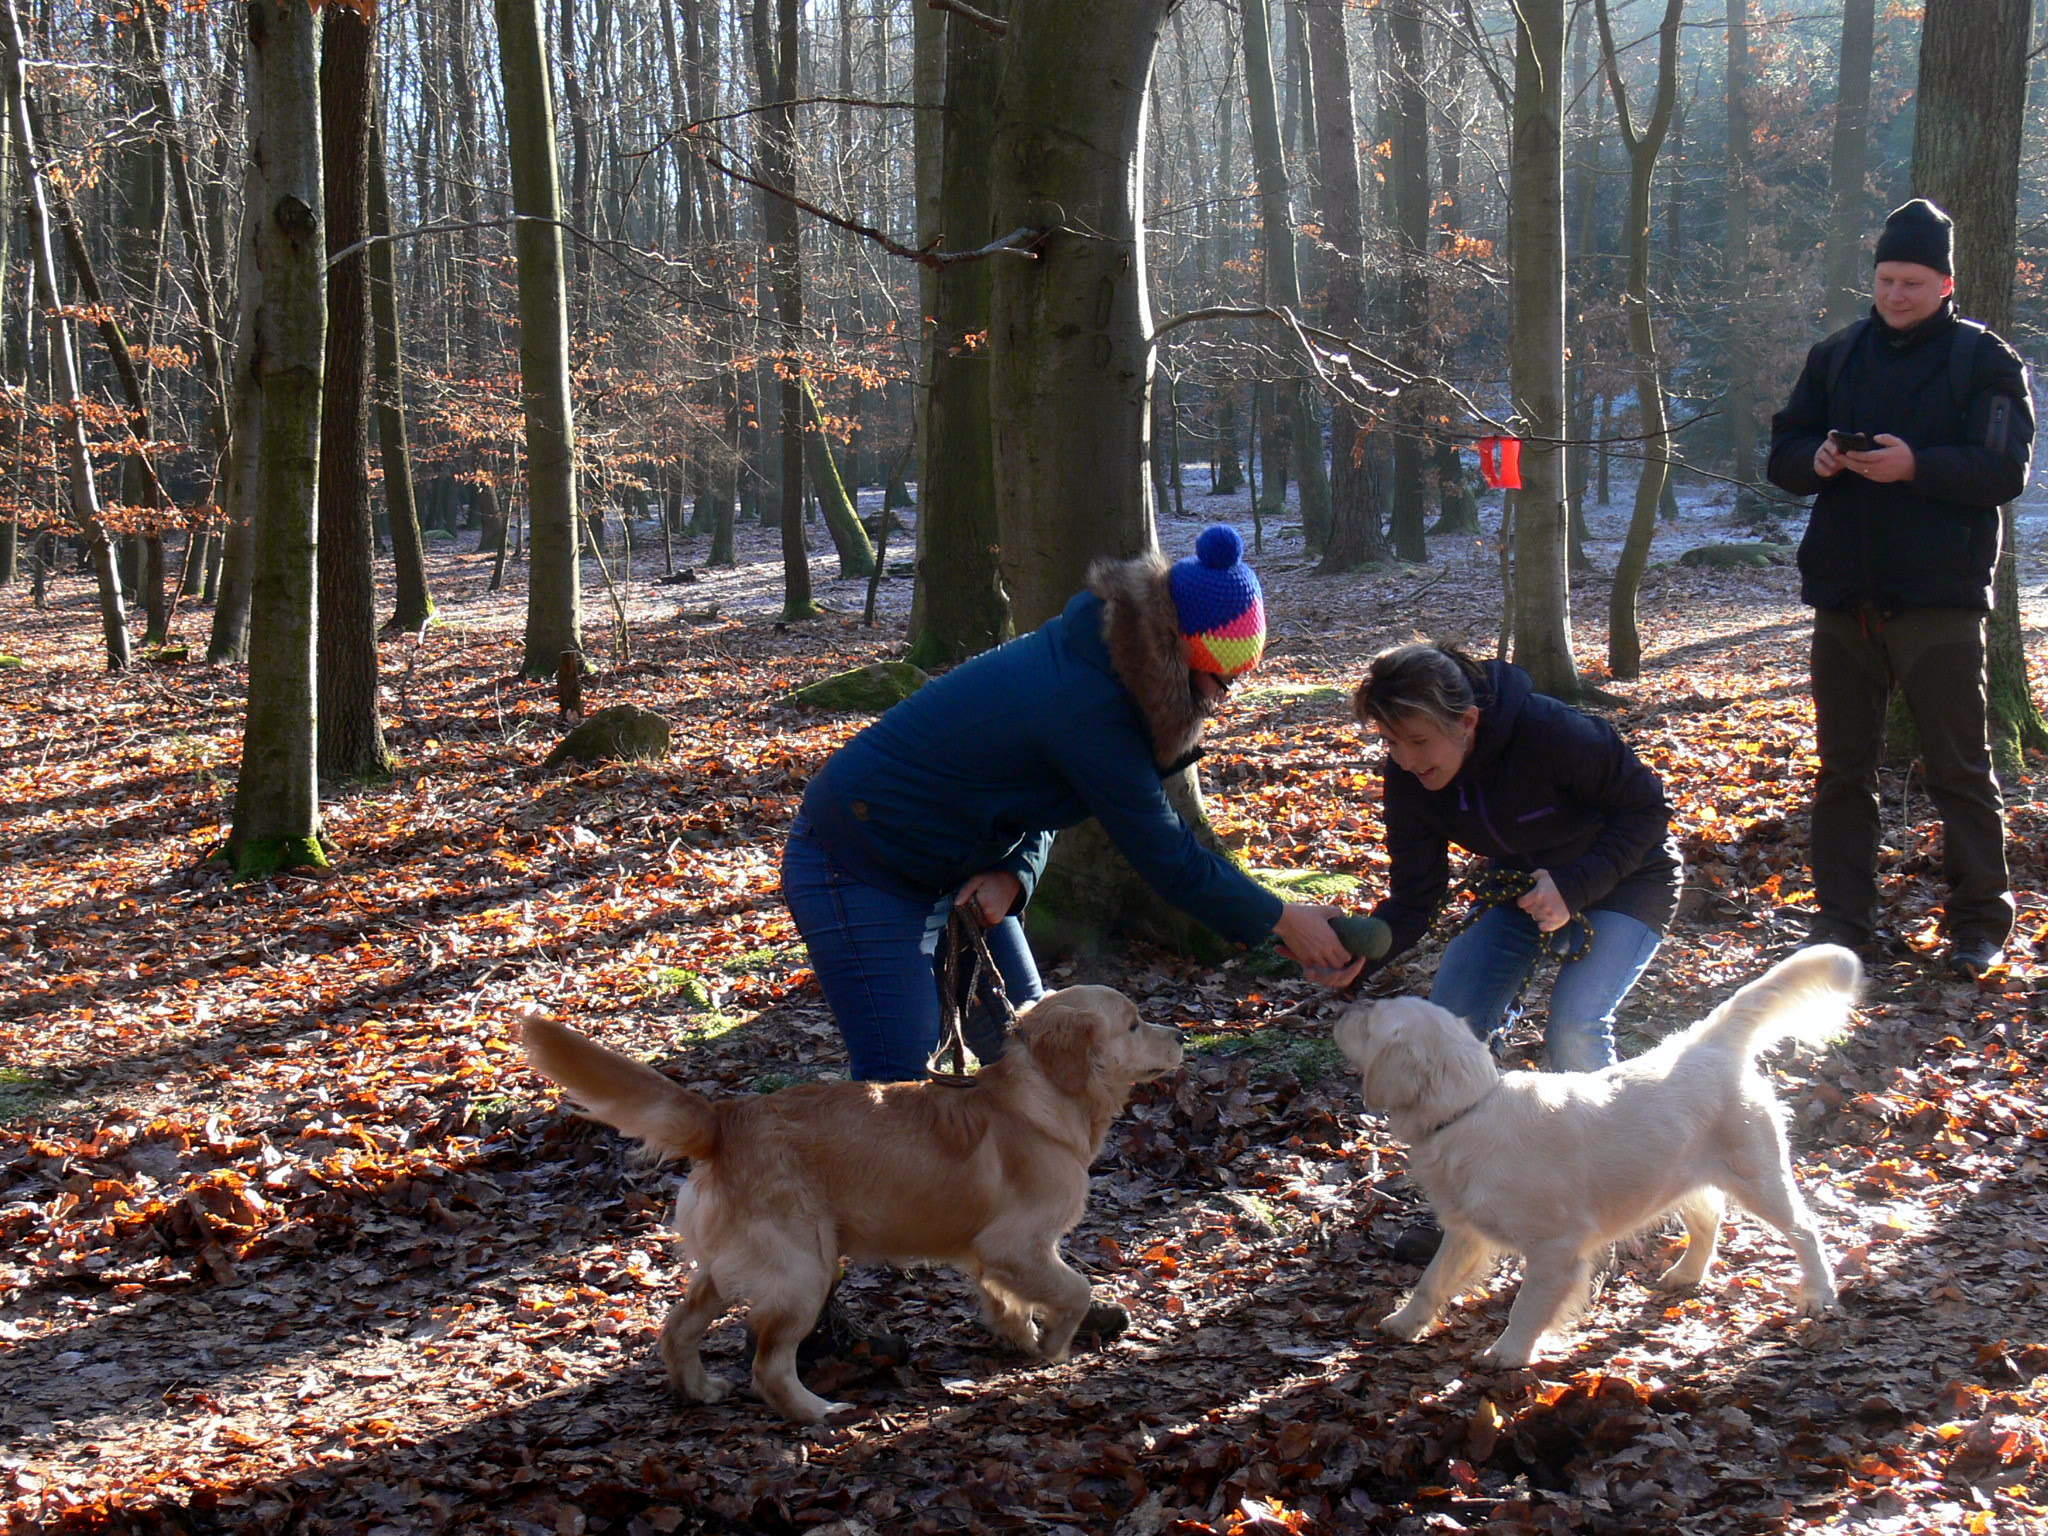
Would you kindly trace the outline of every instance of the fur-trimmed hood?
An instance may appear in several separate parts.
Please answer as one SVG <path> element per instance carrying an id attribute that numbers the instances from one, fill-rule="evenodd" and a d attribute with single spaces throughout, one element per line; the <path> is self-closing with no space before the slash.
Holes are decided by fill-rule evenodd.
<path id="1" fill-rule="evenodd" d="M 1129 559 L 1098 561 L 1090 568 L 1087 587 L 1103 600 L 1102 635 L 1116 675 L 1137 706 L 1148 728 L 1157 765 L 1163 770 L 1185 765 L 1198 749 L 1205 723 L 1193 691 L 1177 611 L 1168 582 L 1170 564 L 1156 552 Z"/>

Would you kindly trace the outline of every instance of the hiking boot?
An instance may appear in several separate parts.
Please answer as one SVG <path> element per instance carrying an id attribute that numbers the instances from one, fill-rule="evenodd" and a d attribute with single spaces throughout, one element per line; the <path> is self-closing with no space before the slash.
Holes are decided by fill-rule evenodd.
<path id="1" fill-rule="evenodd" d="M 796 1367 L 804 1373 L 819 1365 L 834 1362 L 846 1365 L 854 1374 L 902 1365 L 909 1359 L 909 1341 L 901 1335 L 864 1330 L 853 1321 L 837 1301 L 836 1294 L 828 1299 L 811 1331 L 797 1344 Z M 745 1328 L 746 1351 L 750 1359 L 758 1345 L 753 1329 Z"/>
<path id="2" fill-rule="evenodd" d="M 1392 1256 L 1401 1262 L 1424 1266 L 1433 1259 L 1441 1245 L 1443 1234 L 1441 1227 L 1431 1219 L 1424 1219 L 1408 1227 L 1396 1236 L 1391 1246 Z"/>
<path id="3" fill-rule="evenodd" d="M 1856 927 L 1841 921 L 1819 916 L 1811 922 L 1804 936 L 1795 947 L 1802 949 L 1819 945 L 1833 945 L 1848 949 L 1862 960 L 1870 961 L 1879 957 L 1882 946 L 1878 936 L 1873 930 Z"/>
<path id="4" fill-rule="evenodd" d="M 1092 1301 L 1074 1333 L 1073 1348 L 1097 1348 L 1112 1342 L 1128 1329 L 1131 1320 L 1126 1309 L 1114 1303 Z"/>
<path id="5" fill-rule="evenodd" d="M 2005 963 L 2005 957 L 2002 945 L 1988 938 L 1964 938 L 1955 939 L 1946 958 L 1947 970 L 1960 979 L 1973 982 Z"/>

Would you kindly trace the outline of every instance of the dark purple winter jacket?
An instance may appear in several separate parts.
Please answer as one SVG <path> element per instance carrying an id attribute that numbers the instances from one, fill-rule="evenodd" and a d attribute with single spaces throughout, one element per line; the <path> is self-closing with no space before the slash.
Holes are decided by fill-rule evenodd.
<path id="1" fill-rule="evenodd" d="M 1488 692 L 1480 698 L 1481 719 L 1472 751 L 1456 778 L 1434 792 L 1389 758 L 1384 771 L 1384 826 L 1391 863 L 1390 891 L 1374 912 L 1392 928 L 1392 958 L 1418 942 L 1449 888 L 1449 847 L 1454 844 L 1507 870 L 1547 869 L 1572 914 L 1595 909 L 1623 912 L 1662 933 L 1675 913 L 1682 870 L 1662 782 L 1634 753 L 1610 724 L 1535 691 L 1527 672 L 1503 661 L 1484 663 Z"/>

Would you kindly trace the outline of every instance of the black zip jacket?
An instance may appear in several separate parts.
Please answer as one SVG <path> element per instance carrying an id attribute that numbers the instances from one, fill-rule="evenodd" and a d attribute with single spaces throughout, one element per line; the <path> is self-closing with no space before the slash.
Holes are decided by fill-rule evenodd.
<path id="1" fill-rule="evenodd" d="M 1767 476 L 1791 494 L 1816 497 L 1799 553 L 1803 601 L 1816 608 L 1847 609 L 1868 605 L 1884 612 L 1933 607 L 1990 611 L 2000 536 L 1998 507 L 2020 495 L 2027 483 L 2035 423 L 2024 364 L 1996 334 L 1959 324 L 1949 299 L 1933 317 L 1908 331 L 1896 331 L 1874 313 L 1814 345 L 1785 408 L 1774 415 Z M 1827 480 L 1815 473 L 1812 460 L 1830 429 L 1894 434 L 1914 449 L 1916 473 L 1910 481 L 1880 485 L 1846 469 Z M 1951 351 L 1959 346 L 1971 351 L 1952 372 Z"/>
<path id="2" fill-rule="evenodd" d="M 1389 758 L 1384 771 L 1384 827 L 1391 863 L 1390 893 L 1374 910 L 1392 929 L 1391 959 L 1420 940 L 1448 889 L 1451 843 L 1509 870 L 1547 869 L 1573 915 L 1592 909 L 1620 911 L 1662 933 L 1675 913 L 1682 869 L 1663 786 L 1608 723 L 1535 691 L 1524 669 L 1492 660 L 1484 665 L 1488 686 L 1472 751 L 1456 778 L 1435 792 Z"/>

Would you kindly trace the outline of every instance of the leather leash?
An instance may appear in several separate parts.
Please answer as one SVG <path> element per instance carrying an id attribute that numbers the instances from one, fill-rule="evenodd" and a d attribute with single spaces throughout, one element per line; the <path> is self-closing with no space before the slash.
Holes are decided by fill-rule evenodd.
<path id="1" fill-rule="evenodd" d="M 955 907 L 950 916 L 936 974 L 941 998 L 942 1028 L 938 1044 L 926 1063 L 929 1079 L 959 1087 L 972 1084 L 975 1075 L 968 1070 L 969 1051 L 964 1034 L 964 1021 L 969 1007 L 979 998 L 1002 1018 L 1005 1032 L 1015 1023 L 1016 1012 L 1007 995 L 1000 971 L 990 954 L 984 928 L 967 910 Z M 944 1065 L 950 1056 L 953 1066 Z"/>

